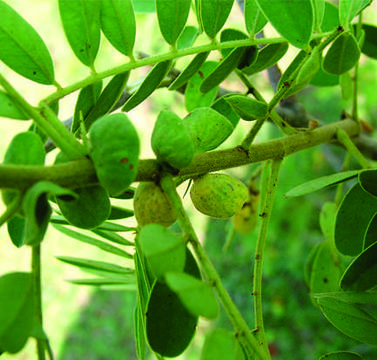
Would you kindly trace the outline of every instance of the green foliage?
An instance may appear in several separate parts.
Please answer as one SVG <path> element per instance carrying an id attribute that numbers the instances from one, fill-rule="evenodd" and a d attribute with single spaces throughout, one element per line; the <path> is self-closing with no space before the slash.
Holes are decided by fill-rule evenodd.
<path id="1" fill-rule="evenodd" d="M 377 219 L 375 154 L 377 148 L 371 126 L 366 122 L 375 94 L 363 88 L 374 80 L 364 69 L 375 68 L 377 41 L 372 15 L 365 25 L 362 14 L 373 3 L 369 0 L 339 1 L 339 7 L 325 0 L 244 0 L 155 0 L 58 0 L 57 5 L 68 45 L 82 64 L 83 78 L 63 85 L 57 82 L 50 52 L 38 33 L 7 2 L 0 0 L 0 60 L 13 71 L 34 83 L 36 97 L 39 84 L 54 85 L 49 95 L 29 102 L 29 92 L 13 86 L 6 67 L 0 77 L 0 117 L 32 121 L 9 141 L 0 170 L 0 184 L 4 205 L 0 225 L 7 225 L 9 241 L 16 247 L 31 246 L 31 273 L 9 272 L 0 277 L 0 353 L 19 353 L 31 336 L 36 339 L 38 360 L 53 357 L 42 319 L 49 278 L 41 282 L 43 260 L 48 224 L 73 241 L 96 251 L 100 258 L 93 258 L 91 252 L 80 253 L 74 245 L 56 259 L 68 266 L 72 266 L 90 275 L 67 280 L 73 284 L 129 293 L 132 300 L 118 317 L 134 326 L 135 350 L 113 354 L 107 345 L 104 358 L 182 357 L 197 359 L 268 359 L 272 357 L 354 359 L 376 355 L 376 243 Z M 190 200 L 199 212 L 219 219 L 208 219 L 207 229 L 197 234 L 198 215 L 184 209 Z M 344 148 L 325 147 L 320 151 L 302 150 L 338 140 Z M 138 159 L 150 142 L 155 159 Z M 47 153 L 56 147 L 61 150 L 52 166 Z M 63 98 L 77 92 L 71 111 Z M 69 119 L 60 122 L 58 111 L 64 109 Z M 267 26 L 277 31 L 278 37 L 262 31 Z M 141 79 L 138 69 L 153 66 Z M 213 172 L 229 169 L 233 176 Z M 79 351 L 71 356 L 92 357 Z M 203 328 L 200 317 L 210 320 Z M 268 69 L 269 81 L 261 76 Z M 101 45 L 101 30 L 107 40 Z M 295 198 L 317 192 L 306 199 Z"/>

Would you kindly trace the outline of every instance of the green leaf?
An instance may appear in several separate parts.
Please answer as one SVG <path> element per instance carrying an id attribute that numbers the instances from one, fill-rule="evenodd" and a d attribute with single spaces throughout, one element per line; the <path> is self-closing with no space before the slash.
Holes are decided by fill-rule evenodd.
<path id="1" fill-rule="evenodd" d="M 112 231 L 100 230 L 98 228 L 94 230 L 91 230 L 91 232 L 109 241 L 113 242 L 117 244 L 128 246 L 132 246 L 136 245 L 132 242 L 126 239 L 122 236 Z"/>
<path id="2" fill-rule="evenodd" d="M 326 202 L 322 207 L 320 215 L 320 224 L 321 230 L 324 236 L 330 243 L 334 243 L 334 234 L 336 215 L 337 209 L 337 205 L 333 202 Z"/>
<path id="3" fill-rule="evenodd" d="M 249 75 L 260 72 L 271 67 L 275 64 L 284 56 L 288 49 L 288 43 L 284 42 L 283 43 L 269 44 L 259 50 L 256 60 L 252 65 L 243 69 L 242 71 Z"/>
<path id="4" fill-rule="evenodd" d="M 354 305 L 340 301 L 330 297 L 322 297 L 317 299 L 321 310 L 330 323 L 340 331 L 351 338 L 366 344 L 377 345 L 377 340 L 376 336 L 377 330 L 377 321 L 371 315 Z"/>
<path id="5" fill-rule="evenodd" d="M 295 197 L 305 195 L 328 187 L 355 178 L 361 172 L 358 170 L 350 170 L 352 171 L 347 171 L 326 176 L 315 179 L 300 185 L 288 191 L 285 195 L 285 197 Z"/>
<path id="6" fill-rule="evenodd" d="M 371 220 L 368 225 L 367 231 L 366 231 L 364 239 L 364 249 L 365 249 L 377 241 L 376 235 L 377 233 L 377 216 L 375 215 Z"/>
<path id="7" fill-rule="evenodd" d="M 156 11 L 155 2 L 155 0 L 131 0 L 133 1 L 134 11 L 137 13 L 152 13 Z"/>
<path id="8" fill-rule="evenodd" d="M 336 352 L 328 353 L 322 356 L 321 357 L 319 360 L 362 360 L 363 358 L 359 355 L 355 353 L 351 352 L 350 352 L 338 351 L 340 352 Z"/>
<path id="9" fill-rule="evenodd" d="M 180 88 L 188 82 L 199 70 L 207 58 L 209 54 L 209 52 L 204 52 L 196 55 L 188 65 L 170 85 L 168 89 L 171 90 L 176 90 Z"/>
<path id="10" fill-rule="evenodd" d="M 195 152 L 204 152 L 212 150 L 216 148 L 226 140 L 230 136 L 234 129 L 232 123 L 225 117 L 211 108 L 206 107 L 202 107 L 194 110 L 184 118 L 183 122 L 191 136 L 194 146 Z"/>
<path id="11" fill-rule="evenodd" d="M 86 66 L 93 66 L 99 48 L 100 40 L 100 11 L 101 5 L 98 0 L 85 1 L 83 0 L 59 0 L 59 10 L 64 30 L 69 43 L 73 51 L 79 60 Z"/>
<path id="12" fill-rule="evenodd" d="M 69 223 L 79 228 L 88 229 L 96 228 L 106 220 L 110 213 L 110 202 L 109 197 L 105 189 L 99 185 L 93 185 L 76 189 L 73 189 L 77 195 L 77 199 L 69 200 L 59 198 L 56 200 L 60 210 Z"/>
<path id="13" fill-rule="evenodd" d="M 110 112 L 121 96 L 126 86 L 129 76 L 129 71 L 124 73 L 118 74 L 113 77 L 95 102 L 88 113 L 84 118 L 85 129 L 89 129 L 93 122 L 102 116 Z"/>
<path id="14" fill-rule="evenodd" d="M 164 61 L 156 64 L 148 74 L 144 80 L 136 91 L 127 101 L 121 110 L 127 112 L 134 108 L 141 103 L 151 95 L 158 87 L 162 81 L 165 77 L 169 70 L 171 65 L 171 60 L 167 61 Z"/>
<path id="15" fill-rule="evenodd" d="M 341 291 L 340 292 L 326 293 L 318 294 L 314 294 L 314 298 L 320 299 L 321 298 L 333 298 L 339 301 L 352 304 L 360 304 L 377 305 L 377 292 L 355 292 L 349 291 L 345 292 Z"/>
<path id="16" fill-rule="evenodd" d="M 215 61 L 206 61 L 189 81 L 187 84 L 185 92 L 185 102 L 186 108 L 189 112 L 194 110 L 196 108 L 201 107 L 210 106 L 216 97 L 218 91 L 218 87 L 213 88 L 213 89 L 205 94 L 203 94 L 198 90 L 205 79 L 216 67 L 218 63 Z"/>
<path id="17" fill-rule="evenodd" d="M 364 191 L 365 191 L 374 196 L 377 196 L 377 183 L 376 185 L 377 177 L 377 170 L 373 169 L 374 170 L 365 170 L 360 172 L 359 175 L 358 179 L 360 184 Z"/>
<path id="18" fill-rule="evenodd" d="M 325 11 L 322 23 L 321 28 L 323 32 L 330 32 L 337 28 L 340 24 L 339 19 L 339 8 L 334 4 L 326 0 L 325 5 Z"/>
<path id="19" fill-rule="evenodd" d="M 318 243 L 315 247 L 313 247 L 306 261 L 304 270 L 304 274 L 306 285 L 310 288 L 311 281 L 311 277 L 313 269 L 314 260 L 316 259 L 317 254 L 320 249 L 322 245 L 322 243 Z"/>
<path id="20" fill-rule="evenodd" d="M 353 80 L 350 73 L 348 72 L 345 73 L 339 76 L 341 90 L 342 98 L 345 101 L 349 101 L 352 99 L 353 95 Z"/>
<path id="21" fill-rule="evenodd" d="M 138 167 L 140 146 L 139 138 L 136 130 L 130 119 L 124 113 L 116 113 L 103 116 L 94 122 L 89 130 L 90 150 L 89 155 L 93 162 L 99 182 L 110 194 L 119 194 L 125 191 L 129 187 L 136 177 Z"/>
<path id="22" fill-rule="evenodd" d="M 101 13 L 100 15 L 101 27 L 104 34 L 109 41 L 118 51 L 127 56 L 132 57 L 136 33 L 136 23 L 132 1 L 130 0 L 101 0 Z"/>
<path id="23" fill-rule="evenodd" d="M 239 66 L 241 62 L 246 51 L 251 50 L 248 54 L 251 59 L 255 53 L 255 56 L 257 51 L 256 47 L 252 46 L 253 47 L 240 47 L 235 49 L 230 52 L 228 56 L 221 61 L 216 67 L 204 80 L 200 87 L 200 91 L 203 93 L 206 93 L 215 88 L 223 81 L 228 77 L 231 72 Z"/>
<path id="24" fill-rule="evenodd" d="M 183 271 L 185 263 L 185 257 L 186 253 L 185 248 L 185 243 L 183 239 L 172 232 L 168 229 L 160 225 L 154 224 L 148 224 L 150 225 L 143 226 L 139 234 L 140 248 L 141 246 L 142 251 L 149 263 L 151 270 L 155 277 L 161 279 L 166 272 L 171 271 Z"/>
<path id="25" fill-rule="evenodd" d="M 364 249 L 364 237 L 369 223 L 377 212 L 377 198 L 364 191 L 358 183 L 357 183 L 348 191 L 339 207 L 336 220 L 335 231 L 335 243 L 337 248 L 343 255 L 356 256 Z"/>
<path id="26" fill-rule="evenodd" d="M 319 87 L 323 87 L 334 86 L 339 85 L 339 76 L 334 75 L 328 73 L 323 70 L 321 65 L 321 67 L 320 68 L 311 80 L 309 85 L 311 85 Z"/>
<path id="27" fill-rule="evenodd" d="M 81 115 L 83 120 L 86 118 L 96 103 L 100 95 L 102 87 L 102 80 L 93 84 L 87 86 L 81 89 L 78 96 L 76 103 L 74 112 L 72 125 L 71 130 L 75 134 L 80 127 Z"/>
<path id="28" fill-rule="evenodd" d="M 38 83 L 49 85 L 54 84 L 54 69 L 52 60 L 49 52 L 45 44 L 39 35 L 30 24 L 23 19 L 19 14 L 3 1 L 0 1 L 0 12 L 1 16 L 0 29 L 0 60 L 16 72 L 22 76 Z"/>
<path id="29" fill-rule="evenodd" d="M 214 319 L 218 316 L 219 310 L 219 305 L 211 287 L 206 283 L 182 272 L 169 272 L 165 274 L 165 280 L 170 289 L 176 293 L 183 304 L 190 313 L 195 316 L 202 316 L 210 319 Z"/>
<path id="30" fill-rule="evenodd" d="M 27 120 L 31 117 L 25 113 L 8 95 L 8 94 L 0 90 L 0 117 L 10 118 L 14 119 L 23 120 Z"/>
<path id="31" fill-rule="evenodd" d="M 81 268 L 86 269 L 91 269 L 98 270 L 102 272 L 106 272 L 111 273 L 129 275 L 127 274 L 133 273 L 133 270 L 120 266 L 110 263 L 99 261 L 74 257 L 60 256 L 55 257 L 61 261 L 68 264 Z"/>
<path id="32" fill-rule="evenodd" d="M 243 32 L 239 30 L 231 28 L 227 28 L 223 30 L 222 31 L 220 35 L 220 42 L 223 43 L 230 41 L 248 39 L 249 37 Z M 234 48 L 228 48 L 224 49 L 220 49 L 223 58 L 224 58 L 230 54 Z"/>
<path id="33" fill-rule="evenodd" d="M 167 110 L 162 110 L 158 116 L 153 129 L 151 140 L 152 148 L 158 160 L 164 162 L 177 169 L 183 168 L 189 165 L 192 161 L 194 153 L 194 148 L 191 137 L 186 128 L 181 118 L 177 115 Z"/>
<path id="34" fill-rule="evenodd" d="M 373 0 L 351 0 L 353 1 L 345 0 L 339 0 L 339 19 L 340 23 L 343 27 L 348 28 L 349 24 L 357 14 L 370 4 Z"/>
<path id="35" fill-rule="evenodd" d="M 348 291 L 365 291 L 371 289 L 377 285 L 377 241 L 361 253 L 349 266 L 343 275 L 341 282 L 341 289 Z"/>
<path id="36" fill-rule="evenodd" d="M 68 280 L 70 283 L 78 285 L 100 286 L 107 285 L 111 285 L 134 284 L 134 278 L 132 277 L 125 277 L 124 280 L 117 278 L 119 277 L 111 278 L 113 277 L 110 277 L 106 278 L 102 278 L 82 279 Z"/>
<path id="37" fill-rule="evenodd" d="M 171 45 L 175 44 L 185 25 L 189 14 L 191 4 L 191 0 L 156 0 L 156 6 L 157 16 L 159 24 L 160 30 L 166 42 Z"/>
<path id="38" fill-rule="evenodd" d="M 199 30 L 197 27 L 188 25 L 184 28 L 177 41 L 177 49 L 183 49 L 191 47 L 195 42 L 199 34 Z"/>
<path id="39" fill-rule="evenodd" d="M 140 308 L 137 304 L 134 310 L 134 338 L 136 346 L 136 350 L 137 358 L 140 360 L 145 360 L 146 346 L 146 340 L 144 330 L 144 325 L 143 316 L 140 310 Z"/>
<path id="40" fill-rule="evenodd" d="M 361 52 L 366 55 L 372 58 L 377 59 L 377 27 L 373 25 L 366 24 L 362 24 L 362 29 L 365 33 L 365 37 L 361 48 Z"/>
<path id="41" fill-rule="evenodd" d="M 117 247 L 111 245 L 103 241 L 84 234 L 70 229 L 60 225 L 54 224 L 54 228 L 67 236 L 71 238 L 79 241 L 96 247 L 106 252 L 126 258 L 132 259 L 132 255 L 121 249 Z"/>
<path id="42" fill-rule="evenodd" d="M 119 224 L 107 221 L 102 224 L 96 228 L 96 232 L 98 230 L 102 230 L 112 232 L 127 232 L 134 231 L 137 229 L 134 227 L 129 227 Z M 70 225 L 63 216 L 52 216 L 50 220 L 51 224 L 66 225 Z"/>
<path id="43" fill-rule="evenodd" d="M 331 247 L 329 242 L 326 241 L 321 243 L 321 244 L 317 250 L 312 266 L 310 277 L 310 291 L 311 295 L 318 293 L 337 291 L 339 290 L 339 282 L 341 274 L 339 266 L 339 260 Z"/>
<path id="44" fill-rule="evenodd" d="M 226 330 L 222 329 L 214 329 L 207 335 L 204 343 L 201 355 L 201 360 L 211 360 L 215 359 L 230 360 L 245 360 L 245 356 L 241 347 L 234 334 Z"/>
<path id="45" fill-rule="evenodd" d="M 110 214 L 108 217 L 109 220 L 113 220 L 122 219 L 128 218 L 134 216 L 134 211 L 129 209 L 123 208 L 116 206 L 112 205 L 110 210 Z"/>
<path id="46" fill-rule="evenodd" d="M 27 191 L 24 197 L 22 206 L 25 217 L 24 240 L 25 244 L 33 246 L 38 244 L 42 241 L 46 231 L 52 210 L 47 200 L 48 195 L 54 195 L 59 197 L 61 196 L 67 198 L 75 198 L 76 194 L 72 191 L 61 187 L 53 183 L 46 181 L 40 181 L 31 186 Z"/>
<path id="47" fill-rule="evenodd" d="M 6 151 L 3 162 L 4 164 L 23 165 L 43 165 L 45 160 L 45 155 L 46 155 L 43 144 L 40 138 L 37 134 L 32 132 L 27 131 L 25 132 L 21 132 L 14 136 Z"/>
<path id="48" fill-rule="evenodd" d="M 170 357 L 175 357 L 180 355 L 186 349 L 195 333 L 198 318 L 190 314 L 183 305 L 178 297 L 167 285 L 157 282 L 155 282 L 149 297 L 146 314 L 146 332 L 149 345 L 153 351 L 163 356 Z"/>
<path id="49" fill-rule="evenodd" d="M 246 28 L 251 37 L 253 37 L 262 30 L 267 23 L 267 19 L 263 14 L 257 4 L 257 0 L 245 0 L 244 6 L 244 10 L 245 22 Z"/>
<path id="50" fill-rule="evenodd" d="M 268 110 L 268 104 L 264 102 L 256 100 L 250 97 L 243 95 L 231 95 L 225 97 L 226 102 L 230 104 L 235 112 L 244 120 L 249 121 L 257 119 L 266 117 Z"/>
<path id="51" fill-rule="evenodd" d="M 18 248 L 20 248 L 24 243 L 24 239 L 25 233 L 24 235 L 25 225 L 25 220 L 23 217 L 15 215 L 7 223 L 7 228 L 8 234 L 13 244 L 14 245 Z"/>
<path id="52" fill-rule="evenodd" d="M 321 29 L 321 25 L 324 17 L 325 11 L 325 0 L 312 0 L 313 11 L 314 15 L 314 27 L 316 30 L 320 30 Z"/>
<path id="53" fill-rule="evenodd" d="M 240 117 L 233 109 L 225 99 L 226 98 L 222 97 L 218 99 L 212 104 L 211 108 L 215 110 L 219 113 L 225 117 L 230 121 L 235 129 L 240 119 Z"/>
<path id="54" fill-rule="evenodd" d="M 360 49 L 356 39 L 351 32 L 344 32 L 338 36 L 329 49 L 326 54 L 323 60 L 323 69 L 327 72 L 331 74 L 338 75 L 342 74 L 353 68 L 358 61 L 360 57 Z"/>
<path id="55" fill-rule="evenodd" d="M 203 28 L 205 32 L 210 38 L 214 38 L 224 25 L 231 11 L 234 1 L 235 0 L 199 0 L 200 17 L 201 19 Z"/>
<path id="56" fill-rule="evenodd" d="M 34 301 L 32 279 L 32 274 L 23 272 L 15 272 L 13 273 L 8 273 L 0 277 L 0 302 L 1 306 L 0 319 L 0 347 L 2 351 L 13 353 L 20 351 L 26 343 L 27 339 L 32 333 L 35 316 L 34 315 Z"/>
<path id="57" fill-rule="evenodd" d="M 310 40 L 312 34 L 314 17 L 313 9 L 311 1 L 293 0 L 287 1 L 265 0 L 256 0 L 257 3 L 265 16 L 280 35 L 288 40 L 293 45 L 299 48 L 303 48 L 307 46 Z"/>

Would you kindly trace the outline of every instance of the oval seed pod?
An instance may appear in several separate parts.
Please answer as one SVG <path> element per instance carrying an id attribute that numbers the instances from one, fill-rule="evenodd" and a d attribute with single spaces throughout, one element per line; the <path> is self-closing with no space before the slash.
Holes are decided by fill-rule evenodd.
<path id="1" fill-rule="evenodd" d="M 259 197 L 260 197 L 259 192 L 255 193 L 249 193 L 249 197 L 247 201 L 243 205 L 241 209 L 234 215 L 233 220 L 234 228 L 237 232 L 241 234 L 246 235 L 253 231 L 257 224 L 258 217 L 258 213 Z"/>
<path id="2" fill-rule="evenodd" d="M 196 209 L 206 215 L 218 218 L 227 218 L 232 216 L 241 209 L 248 197 L 248 189 L 243 183 L 225 174 L 207 174 L 194 180 L 194 183 L 190 192 L 191 199 Z"/>
<path id="3" fill-rule="evenodd" d="M 153 223 L 162 225 L 168 227 L 176 221 L 177 217 L 175 209 L 173 208 L 165 194 L 157 184 L 150 182 L 140 183 L 136 190 L 134 198 L 134 210 L 136 219 L 139 225 L 142 226 Z"/>
<path id="4" fill-rule="evenodd" d="M 152 148 L 157 157 L 158 160 L 167 163 L 174 168 L 179 169 L 188 166 L 191 162 L 193 158 L 194 152 L 193 144 L 190 136 L 180 117 L 170 111 L 164 110 L 160 112 L 154 127 L 151 140 Z"/>
<path id="5" fill-rule="evenodd" d="M 89 130 L 89 137 L 91 148 L 90 155 L 94 165 L 100 184 L 112 195 L 116 195 L 126 190 L 136 177 L 138 163 L 139 149 L 139 139 L 135 128 L 132 123 L 126 115 L 122 113 L 115 113 L 117 114 L 106 115 L 95 121 Z"/>

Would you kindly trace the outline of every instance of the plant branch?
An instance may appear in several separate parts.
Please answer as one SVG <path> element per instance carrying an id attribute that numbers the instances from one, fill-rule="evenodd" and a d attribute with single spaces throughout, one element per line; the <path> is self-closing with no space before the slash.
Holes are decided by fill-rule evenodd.
<path id="1" fill-rule="evenodd" d="M 40 245 L 36 245 L 32 247 L 32 271 L 34 290 L 35 312 L 36 317 L 42 329 L 43 329 L 42 301 L 41 288 L 41 249 Z M 36 338 L 36 343 L 38 358 L 38 360 L 45 360 L 45 347 L 46 341 L 40 338 Z"/>
<path id="2" fill-rule="evenodd" d="M 253 281 L 254 308 L 255 320 L 255 326 L 257 330 L 258 337 L 261 346 L 263 346 L 268 357 L 270 360 L 270 355 L 268 349 L 268 344 L 266 339 L 263 320 L 262 301 L 262 276 L 264 252 L 267 236 L 268 225 L 271 217 L 272 208 L 276 189 L 279 176 L 282 159 L 274 159 L 271 163 L 271 173 L 269 177 L 265 192 L 264 204 L 262 206 L 262 212 L 259 216 L 261 217 L 261 221 L 259 229 L 256 247 L 256 253 L 254 266 Z"/>
<path id="3" fill-rule="evenodd" d="M 43 100 L 47 105 L 62 98 L 67 95 L 107 77 L 112 76 L 141 67 L 148 65 L 152 65 L 163 61 L 170 60 L 203 52 L 225 49 L 263 44 L 268 44 L 286 42 L 285 38 L 279 37 L 273 37 L 275 38 L 252 39 L 236 40 L 222 43 L 218 42 L 211 42 L 207 44 L 194 47 L 171 51 L 165 53 L 134 61 L 131 61 L 104 71 L 93 74 L 82 80 L 63 88 L 59 89 L 47 97 Z M 313 35 L 313 39 L 325 37 L 332 34 L 328 32 Z"/>
<path id="4" fill-rule="evenodd" d="M 253 145 L 247 151 L 239 147 L 223 150 L 212 151 L 195 155 L 191 165 L 182 169 L 174 175 L 181 177 L 190 177 L 200 175 L 208 172 L 221 170 L 250 164 L 289 155 L 299 151 L 337 140 L 337 130 L 342 129 L 351 137 L 357 137 L 360 130 L 358 125 L 354 120 L 347 119 L 338 122 L 298 133 L 298 134 Z M 7 188 L 23 190 L 29 187 L 37 181 L 45 180 L 53 182 L 64 187 L 75 188 L 98 183 L 91 159 L 86 158 L 62 164 L 50 166 L 34 166 L 0 165 L 0 188 Z M 160 167 L 155 159 L 140 160 L 137 175 L 135 181 L 156 181 L 159 177 Z"/>
<path id="5" fill-rule="evenodd" d="M 188 217 L 184 209 L 180 198 L 176 191 L 175 184 L 171 175 L 167 175 L 161 178 L 161 186 L 171 201 L 178 214 L 178 221 L 181 227 L 188 237 L 190 243 L 206 277 L 209 282 L 213 287 L 217 294 L 225 310 L 237 333 L 238 338 L 248 351 L 250 355 L 256 355 L 258 359 L 265 359 L 263 352 L 257 341 L 250 331 L 245 321 L 242 317 L 230 296 L 222 284 L 221 280 L 214 267 L 200 243 Z"/>

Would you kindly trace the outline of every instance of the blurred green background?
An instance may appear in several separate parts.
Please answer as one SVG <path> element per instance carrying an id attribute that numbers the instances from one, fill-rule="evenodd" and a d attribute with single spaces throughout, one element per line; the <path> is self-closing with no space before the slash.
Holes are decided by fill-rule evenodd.
<path id="1" fill-rule="evenodd" d="M 291 156 L 284 161 L 268 236 L 263 280 L 265 325 L 274 359 L 317 359 L 326 352 L 341 350 L 355 350 L 370 360 L 377 358 L 377 351 L 348 338 L 333 328 L 311 302 L 304 280 L 304 268 L 306 260 L 313 246 L 323 240 L 318 223 L 319 212 L 323 202 L 334 200 L 335 190 L 331 189 L 297 199 L 284 199 L 283 194 L 296 185 L 319 176 L 340 171 L 345 152 L 333 146 L 325 145 L 315 149 L 307 150 Z M 55 256 L 62 255 L 84 257 L 119 262 L 118 258 L 109 256 L 57 233 L 51 226 L 43 245 L 43 297 L 45 329 L 50 338 L 57 360 L 121 360 L 136 359 L 133 335 L 133 312 L 136 296 L 133 292 L 106 291 L 72 285 L 64 280 L 83 276 L 79 271 L 56 260 Z M 236 235 L 225 253 L 222 248 L 231 230 L 231 221 L 209 219 L 197 213 L 186 196 L 184 201 L 196 229 L 232 297 L 249 323 L 252 324 L 252 269 L 257 230 L 246 236 Z M 88 71 L 74 56 L 65 39 L 58 14 L 57 1 L 45 0 L 5 0 L 35 27 L 45 41 L 54 59 L 57 80 L 66 86 L 88 75 Z M 149 141 L 155 118 L 161 109 L 169 108 L 185 116 L 184 99 L 181 95 L 162 89 L 129 114 L 139 132 L 142 143 L 142 158 L 153 157 Z M 313 116 L 326 123 L 339 120 L 342 110 L 350 111 L 350 100 L 342 99 L 339 86 L 332 88 L 307 88 L 298 95 L 299 100 Z M 360 72 L 360 116 L 375 127 L 377 108 L 375 89 L 377 77 L 377 62 L 362 57 Z M 160 35 L 155 14 L 138 14 L 136 49 L 151 54 L 167 50 Z M 17 249 L 10 243 L 5 226 L 0 231 L 0 272 L 28 270 L 30 266 L 30 248 Z M 38 85 L 22 78 L 0 63 L 0 71 L 33 105 L 55 90 L 51 87 Z M 232 328 L 222 312 L 215 322 L 200 321 L 196 336 L 185 355 L 178 359 L 199 359 L 205 333 L 214 326 Z M 28 128 L 30 123 L 1 119 L 0 128 L 1 133 L 0 154 L 1 158 L 13 135 Z M 103 38 L 96 66 L 99 71 L 122 63 L 126 60 L 112 48 Z M 64 120 L 72 115 L 77 92 L 61 100 L 59 117 Z M 35 360 L 34 341 L 30 340 L 22 352 L 15 355 L 3 355 L 2 359 Z M 251 77 L 268 100 L 272 95 L 272 90 L 264 73 Z M 229 147 L 239 143 L 251 123 L 242 123 L 223 147 Z M 226 26 L 244 30 L 241 13 L 236 3 Z M 228 173 L 247 182 L 256 165 L 228 170 Z M 264 141 L 282 135 L 271 125 L 267 123 L 257 141 Z M 243 90 L 232 75 L 223 86 L 235 90 Z M 377 23 L 375 8 L 367 11 L 366 22 Z M 148 72 L 143 68 L 132 73 L 130 82 L 135 81 Z M 280 65 L 284 68 L 298 49 L 293 49 Z M 179 59 L 176 65 L 180 70 L 189 59 Z M 125 225 L 134 225 L 134 220 L 126 220 Z M 48 158 L 51 163 L 55 155 L 53 151 Z M 266 29 L 267 35 L 275 33 L 270 29 Z M 184 193 L 186 183 L 179 188 Z M 131 207 L 132 203 L 128 201 L 125 206 Z"/>

